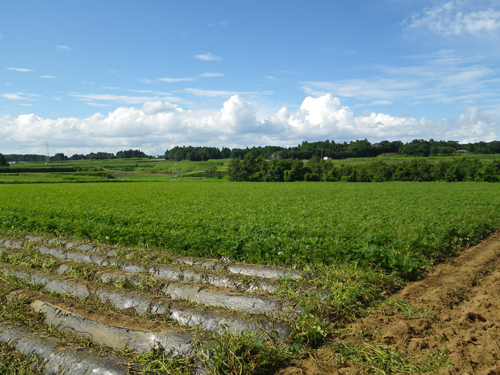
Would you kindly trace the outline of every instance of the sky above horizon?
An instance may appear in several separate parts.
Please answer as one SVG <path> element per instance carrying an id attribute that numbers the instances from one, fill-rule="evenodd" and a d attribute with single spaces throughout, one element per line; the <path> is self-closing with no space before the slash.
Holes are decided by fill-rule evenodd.
<path id="1" fill-rule="evenodd" d="M 341 142 L 365 138 L 372 142 L 384 140 L 440 139 L 467 142 L 500 140 L 500 0 L 456 0 L 288 1 L 189 0 L 183 1 L 75 0 L 63 2 L 26 0 L 0 3 L 0 153 L 46 153 L 46 143 L 50 144 L 50 153 L 63 152 L 68 155 L 100 151 L 115 152 L 129 148 L 140 149 L 149 154 L 161 154 L 176 145 L 246 147 L 269 145 L 292 146 L 305 141 L 333 140 Z"/>

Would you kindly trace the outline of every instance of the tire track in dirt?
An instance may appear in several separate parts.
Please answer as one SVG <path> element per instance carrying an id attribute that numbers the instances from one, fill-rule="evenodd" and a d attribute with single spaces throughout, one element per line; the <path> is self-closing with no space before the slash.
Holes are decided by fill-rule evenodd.
<path id="1" fill-rule="evenodd" d="M 365 317 L 344 327 L 349 332 L 333 339 L 331 343 L 345 342 L 353 344 L 372 343 L 382 343 L 392 346 L 408 358 L 420 358 L 430 351 L 441 350 L 446 352 L 450 365 L 437 371 L 441 375 L 469 374 L 490 375 L 500 374 L 500 231 L 478 244 L 460 253 L 456 258 L 438 266 L 422 280 L 408 285 L 394 296 L 429 312 L 433 316 L 423 317 L 409 317 L 392 308 L 384 307 Z M 302 360 L 295 366 L 279 371 L 278 375 L 363 374 L 369 373 L 349 361 L 342 360 L 327 346 L 318 352 L 316 357 Z"/>

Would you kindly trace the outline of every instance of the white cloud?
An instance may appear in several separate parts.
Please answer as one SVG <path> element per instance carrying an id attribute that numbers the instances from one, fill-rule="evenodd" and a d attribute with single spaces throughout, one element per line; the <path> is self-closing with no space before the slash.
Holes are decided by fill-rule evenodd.
<path id="1" fill-rule="evenodd" d="M 109 107 L 112 105 L 101 103 L 89 102 L 87 101 L 84 103 L 90 106 L 101 107 Z"/>
<path id="2" fill-rule="evenodd" d="M 139 81 L 146 84 L 151 84 L 155 82 L 155 81 L 148 79 L 140 79 Z"/>
<path id="3" fill-rule="evenodd" d="M 8 94 L 4 94 L 0 95 L 0 97 L 3 97 L 7 99 L 14 100 L 24 100 L 33 101 L 38 100 L 34 98 L 41 97 L 41 96 L 36 94 L 18 93 L 6 93 Z"/>
<path id="4" fill-rule="evenodd" d="M 156 91 L 152 90 L 128 90 L 129 92 L 146 93 L 162 96 L 170 96 L 171 94 L 167 92 Z"/>
<path id="5" fill-rule="evenodd" d="M 376 100 L 369 104 L 370 105 L 389 105 L 393 104 L 393 101 L 385 100 Z"/>
<path id="6" fill-rule="evenodd" d="M 209 78 L 223 77 L 225 75 L 221 73 L 217 73 L 208 72 L 200 74 L 200 77 Z"/>
<path id="7" fill-rule="evenodd" d="M 227 97 L 235 95 L 271 95 L 275 94 L 271 91 L 257 92 L 240 92 L 232 91 L 210 90 L 206 90 L 195 88 L 187 88 L 183 90 L 190 94 L 195 96 L 206 97 Z"/>
<path id="8" fill-rule="evenodd" d="M 193 81 L 196 79 L 192 78 L 158 78 L 159 81 L 170 83 L 180 82 L 189 81 Z"/>
<path id="9" fill-rule="evenodd" d="M 83 101 L 108 101 L 129 104 L 141 104 L 153 100 L 158 100 L 161 99 L 157 97 L 135 96 L 120 95 L 96 94 L 91 93 L 89 94 L 84 94 L 72 93 L 68 95 Z"/>
<path id="10" fill-rule="evenodd" d="M 157 80 L 168 83 L 185 82 L 190 82 L 198 80 L 196 79 L 198 78 L 191 77 L 188 77 L 184 78 L 158 78 Z M 217 73 L 207 72 L 199 75 L 199 77 L 204 78 L 211 78 L 222 77 L 225 75 L 221 73 Z"/>
<path id="11" fill-rule="evenodd" d="M 28 107 L 34 106 L 32 105 L 34 104 L 23 103 L 18 103 L 19 106 Z"/>
<path id="12" fill-rule="evenodd" d="M 32 69 L 18 68 L 14 68 L 10 67 L 9 68 L 5 68 L 8 70 L 20 72 L 30 72 L 34 70 Z"/>
<path id="13" fill-rule="evenodd" d="M 484 7 L 485 1 L 479 1 L 475 2 L 462 0 L 450 0 L 452 1 L 442 2 L 435 6 L 425 8 L 419 13 L 415 14 L 409 19 L 403 20 L 403 25 L 408 29 L 421 29 L 429 31 L 439 35 L 450 36 L 458 36 L 466 34 L 476 36 L 484 33 L 489 34 L 498 32 L 500 29 L 500 13 L 498 1 L 492 1 L 489 8 Z"/>
<path id="14" fill-rule="evenodd" d="M 72 50 L 72 48 L 68 46 L 64 45 L 58 45 L 55 47 L 58 51 L 63 52 L 68 52 Z"/>
<path id="15" fill-rule="evenodd" d="M 199 54 L 194 56 L 195 60 L 196 59 L 207 61 L 221 61 L 222 59 L 221 57 L 211 54 L 213 53 L 208 52 L 204 54 Z"/>
<path id="16" fill-rule="evenodd" d="M 389 105 L 393 104 L 393 101 L 385 100 L 376 100 L 372 102 L 367 104 L 357 104 L 352 106 L 352 108 L 356 108 L 369 106 L 378 105 Z"/>
<path id="17" fill-rule="evenodd" d="M 404 101 L 408 105 L 414 102 L 438 102 L 446 104 L 459 103 L 473 103 L 478 100 L 497 97 L 498 77 L 499 71 L 486 66 L 479 65 L 465 56 L 463 57 L 452 50 L 443 50 L 429 55 L 411 56 L 406 58 L 412 62 L 420 60 L 420 64 L 409 65 L 404 67 L 388 66 L 375 66 L 371 67 L 379 73 L 370 78 L 329 81 L 316 81 L 302 82 L 302 88 L 308 95 L 319 96 L 327 93 L 344 98 L 352 98 L 363 102 L 370 101 L 377 105 L 389 104 L 396 101 Z"/>
<path id="18" fill-rule="evenodd" d="M 488 141 L 500 138 L 500 119 L 471 106 L 456 119 L 434 122 L 423 118 L 397 117 L 382 113 L 365 111 L 362 116 L 355 116 L 351 108 L 342 105 L 340 99 L 329 94 L 316 98 L 306 97 L 298 110 L 290 111 L 284 107 L 273 114 L 260 120 L 259 111 L 251 102 L 238 95 L 231 96 L 218 111 L 186 111 L 169 102 L 147 101 L 140 107 L 121 107 L 104 115 L 99 112 L 85 119 L 71 118 L 46 119 L 30 114 L 14 117 L 8 116 L 0 117 L 0 148 L 5 152 L 41 152 L 43 148 L 40 139 L 51 139 L 51 146 L 62 152 L 114 151 L 124 147 L 147 148 L 150 143 L 161 144 L 166 148 L 184 144 L 240 147 L 271 144 L 290 146 L 305 140 L 333 139 L 339 141 L 367 138 L 373 142 L 385 139 L 409 141 L 416 138 L 431 138 L 476 141 L 483 140 Z"/>
<path id="19" fill-rule="evenodd" d="M 18 94 L 10 93 L 8 94 L 4 94 L 0 95 L 2 97 L 7 98 L 5 99 L 16 100 L 26 100 L 26 98 L 21 95 L 23 94 Z"/>
<path id="20" fill-rule="evenodd" d="M 40 77 L 40 78 L 49 79 L 54 79 L 55 77 L 56 76 L 43 75 L 41 76 Z"/>

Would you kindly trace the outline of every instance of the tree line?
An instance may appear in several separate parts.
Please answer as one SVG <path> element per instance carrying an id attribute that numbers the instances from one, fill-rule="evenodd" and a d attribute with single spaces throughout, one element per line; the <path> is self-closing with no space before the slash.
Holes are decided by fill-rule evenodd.
<path id="1" fill-rule="evenodd" d="M 267 162 L 263 156 L 256 156 L 250 152 L 242 159 L 233 159 L 228 168 L 228 176 L 231 181 L 289 182 L 298 181 L 318 181 L 371 182 L 400 181 L 445 181 L 449 182 L 470 181 L 500 182 L 500 160 L 496 160 L 491 164 L 484 164 L 477 159 L 463 157 L 448 161 L 441 161 L 437 163 L 430 163 L 423 159 L 416 159 L 395 163 L 389 163 L 382 161 L 377 161 L 365 164 L 347 165 L 341 164 L 340 166 L 315 156 L 305 163 L 299 159 L 274 159 Z"/>
<path id="2" fill-rule="evenodd" d="M 436 156 L 444 156 L 456 154 L 460 152 L 479 154 L 495 154 L 500 153 L 500 141 L 460 144 L 456 141 L 441 141 L 417 139 L 407 143 L 399 141 L 371 143 L 366 139 L 348 142 L 338 143 L 332 140 L 313 142 L 305 141 L 298 145 L 291 147 L 271 146 L 244 148 L 227 148 L 182 146 L 177 146 L 165 152 L 165 158 L 169 159 L 199 161 L 211 159 L 237 158 L 242 159 L 246 154 L 251 152 L 254 156 L 262 156 L 267 159 L 271 158 L 292 159 L 309 159 L 315 156 L 320 157 L 327 157 L 333 159 L 339 159 L 361 157 L 374 157 L 385 154 L 395 154 L 403 156 L 421 157 Z"/>
<path id="3" fill-rule="evenodd" d="M 177 146 L 164 152 L 165 158 L 178 160 L 205 161 L 212 159 L 238 158 L 242 159 L 250 152 L 255 156 L 262 156 L 267 159 L 273 158 L 290 159 L 310 159 L 315 156 L 336 159 L 363 157 L 374 157 L 385 154 L 390 154 L 415 157 L 442 156 L 451 155 L 461 152 L 479 154 L 500 154 L 500 141 L 460 144 L 456 141 L 441 141 L 417 139 L 407 143 L 400 141 L 383 141 L 376 143 L 372 143 L 365 139 L 347 142 L 336 142 L 332 140 L 313 142 L 304 141 L 299 145 L 290 147 L 272 146 L 258 146 L 242 148 Z M 101 152 L 86 154 L 76 154 L 68 157 L 62 153 L 58 153 L 49 159 L 52 161 L 98 159 L 132 158 L 145 158 L 152 157 L 139 150 L 128 150 L 115 153 Z M 29 154 L 11 154 L 5 155 L 6 161 L 40 161 L 47 161 L 47 155 Z"/>
<path id="4" fill-rule="evenodd" d="M 140 150 L 131 150 L 120 151 L 115 154 L 106 152 L 101 152 L 85 154 L 75 154 L 70 157 L 67 156 L 63 153 L 57 153 L 51 157 L 47 157 L 46 155 L 32 154 L 6 154 L 4 157 L 7 162 L 35 162 L 54 161 L 79 160 L 98 160 L 122 158 L 148 158 L 150 157 Z"/>

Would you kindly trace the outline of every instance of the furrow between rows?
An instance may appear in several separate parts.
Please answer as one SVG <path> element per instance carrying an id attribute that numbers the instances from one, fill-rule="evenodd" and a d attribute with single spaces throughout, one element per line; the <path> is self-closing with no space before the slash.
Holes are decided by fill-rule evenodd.
<path id="1" fill-rule="evenodd" d="M 284 324 L 262 315 L 253 316 L 223 309 L 210 309 L 196 306 L 191 303 L 183 303 L 183 299 L 187 299 L 196 292 L 199 292 L 198 287 L 181 289 L 176 286 L 166 285 L 163 289 L 170 288 L 170 295 L 175 296 L 180 303 L 175 302 L 175 298 L 166 298 L 144 293 L 139 293 L 135 291 L 128 291 L 108 285 L 71 279 L 41 271 L 29 270 L 5 264 L 0 264 L 0 268 L 6 275 L 17 278 L 27 283 L 38 285 L 45 291 L 49 293 L 74 296 L 81 300 L 91 297 L 98 298 L 102 303 L 106 303 L 118 310 L 134 309 L 139 316 L 145 313 L 160 314 L 165 314 L 170 318 L 182 325 L 201 328 L 208 332 L 222 333 L 226 330 L 231 333 L 238 334 L 245 331 L 249 331 L 260 337 L 278 338 L 284 340 L 290 335 L 291 329 Z M 210 298 L 221 298 L 218 294 Z M 252 310 L 259 307 L 255 305 Z"/>
<path id="2" fill-rule="evenodd" d="M 134 254 L 127 254 L 121 259 L 116 258 L 117 250 L 108 248 L 100 250 L 98 246 L 68 242 L 34 236 L 26 236 L 24 241 L 16 241 L 8 239 L 0 239 L 0 245 L 6 248 L 21 249 L 28 246 L 33 249 L 61 260 L 72 260 L 90 264 L 106 266 L 119 266 L 123 271 L 137 273 L 146 273 L 154 277 L 170 280 L 180 280 L 189 281 L 247 292 L 259 291 L 274 293 L 278 288 L 280 280 L 288 278 L 297 280 L 304 276 L 308 276 L 307 272 L 273 267 L 232 263 L 215 260 L 199 260 L 182 257 L 174 257 L 174 261 L 177 265 L 142 264 L 125 260 Z M 42 243 L 50 246 L 39 245 L 35 243 Z M 158 258 L 165 258 L 159 255 Z"/>

